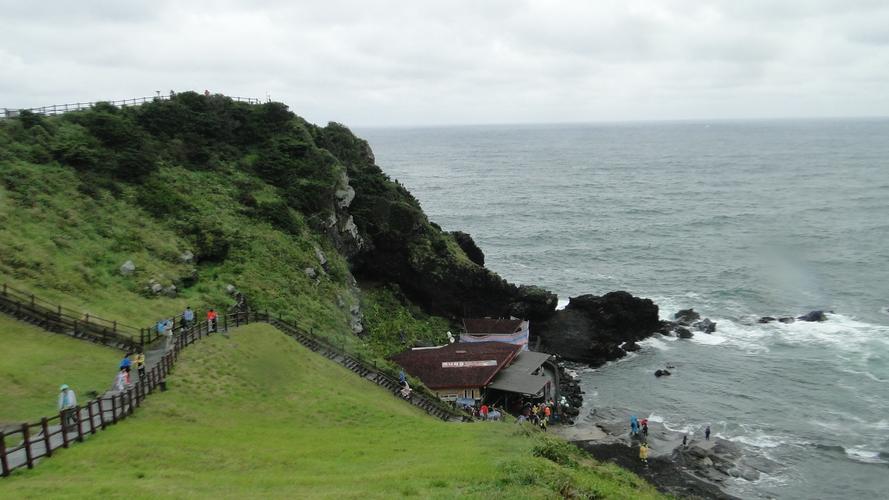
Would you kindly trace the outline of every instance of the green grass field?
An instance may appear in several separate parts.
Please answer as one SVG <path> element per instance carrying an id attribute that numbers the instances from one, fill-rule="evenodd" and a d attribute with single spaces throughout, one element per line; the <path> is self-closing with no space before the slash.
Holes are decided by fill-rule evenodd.
<path id="1" fill-rule="evenodd" d="M 0 498 L 70 497 L 285 498 L 562 498 L 657 498 L 657 492 L 641 479 L 613 465 L 599 465 L 563 442 L 513 424 L 495 423 L 454 424 L 437 421 L 335 364 L 307 350 L 268 325 L 257 324 L 235 330 L 229 339 L 218 335 L 202 341 L 185 351 L 168 383 L 170 391 L 154 394 L 133 417 L 37 466 L 33 471 L 19 471 L 0 483 Z"/>
<path id="2" fill-rule="evenodd" d="M 35 421 L 44 416 L 50 416 L 56 413 L 59 384 L 66 383 L 75 389 L 79 400 L 87 401 L 86 392 L 93 390 L 101 392 L 111 386 L 121 355 L 119 351 L 43 330 L 0 314 L 0 425 Z"/>

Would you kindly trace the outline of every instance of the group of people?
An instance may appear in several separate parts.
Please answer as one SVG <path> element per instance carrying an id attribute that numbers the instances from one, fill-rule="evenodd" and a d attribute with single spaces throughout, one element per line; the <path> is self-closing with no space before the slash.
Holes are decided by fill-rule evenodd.
<path id="1" fill-rule="evenodd" d="M 649 452 L 648 437 L 648 418 L 639 419 L 635 416 L 630 417 L 631 438 L 640 440 L 639 456 L 640 460 L 643 464 L 647 465 Z M 705 440 L 709 441 L 711 434 L 711 429 L 709 424 L 704 428 L 704 434 Z M 682 440 L 682 447 L 688 447 L 688 434 L 684 434 Z"/>
<path id="2" fill-rule="evenodd" d="M 523 405 L 521 412 L 517 419 L 517 423 L 528 421 L 546 431 L 549 423 L 554 418 L 556 411 L 555 400 L 551 399 L 540 403 L 532 403 L 528 402 Z"/>
<path id="3" fill-rule="evenodd" d="M 172 318 L 159 320 L 156 324 L 155 328 L 158 335 L 166 338 L 165 349 L 169 349 L 173 342 L 174 336 L 175 320 Z M 195 324 L 195 311 L 188 305 L 181 315 L 180 331 L 185 332 Z M 218 313 L 213 309 L 209 309 L 206 316 L 209 334 L 217 331 Z"/>
<path id="4" fill-rule="evenodd" d="M 132 384 L 130 374 L 133 367 L 137 369 L 139 379 L 143 381 L 146 376 L 145 357 L 143 350 L 133 353 L 127 352 L 119 364 L 117 375 L 113 384 L 112 389 L 118 392 L 122 392 Z M 133 356 L 132 360 L 129 358 Z"/>

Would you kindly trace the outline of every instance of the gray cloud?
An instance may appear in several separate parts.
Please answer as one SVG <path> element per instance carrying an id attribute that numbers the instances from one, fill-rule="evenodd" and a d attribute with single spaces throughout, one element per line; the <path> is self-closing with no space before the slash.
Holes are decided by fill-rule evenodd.
<path id="1" fill-rule="evenodd" d="M 314 122 L 334 120 L 356 125 L 537 122 L 657 119 L 889 115 L 889 3 L 881 1 L 786 0 L 656 1 L 455 1 L 444 2 L 348 1 L 302 2 L 43 1 L 38 4 L 0 0 L 0 106 L 15 107 L 147 95 L 156 90 L 208 89 L 233 95 L 264 97 L 267 92 Z"/>

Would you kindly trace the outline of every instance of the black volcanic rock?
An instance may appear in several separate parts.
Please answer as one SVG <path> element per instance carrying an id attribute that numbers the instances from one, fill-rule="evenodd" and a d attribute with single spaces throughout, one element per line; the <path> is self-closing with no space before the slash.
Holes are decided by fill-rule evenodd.
<path id="1" fill-rule="evenodd" d="M 810 322 L 822 322 L 828 320 L 823 310 L 816 310 L 808 313 L 804 315 L 797 317 L 798 320 Z"/>
<path id="2" fill-rule="evenodd" d="M 695 323 L 691 326 L 701 332 L 709 334 L 716 332 L 716 323 L 711 321 L 708 317 L 703 320 Z"/>
<path id="3" fill-rule="evenodd" d="M 627 354 L 620 346 L 625 343 L 644 339 L 658 330 L 661 326 L 658 316 L 658 307 L 651 300 L 635 297 L 626 292 L 618 291 L 601 296 L 587 295 L 571 298 L 565 310 L 557 311 L 548 319 L 540 321 L 532 321 L 531 330 L 532 335 L 541 342 L 541 350 L 559 355 L 566 359 L 598 366 Z"/>
<path id="4" fill-rule="evenodd" d="M 674 318 L 680 325 L 688 326 L 699 319 L 700 319 L 700 315 L 692 309 L 684 309 L 686 310 L 681 310 L 674 314 Z"/>
<path id="5" fill-rule="evenodd" d="M 453 231 L 452 234 L 457 243 L 471 261 L 480 266 L 484 266 L 485 258 L 483 251 L 480 249 L 469 234 L 461 231 Z"/>
<path id="6" fill-rule="evenodd" d="M 770 322 L 776 321 L 776 317 L 766 316 L 765 317 L 761 317 L 758 321 L 758 323 L 763 324 L 772 323 Z"/>
<path id="7" fill-rule="evenodd" d="M 641 349 L 641 345 L 640 347 L 636 342 L 632 341 L 628 341 L 621 346 L 622 349 L 627 352 L 635 352 Z"/>
<path id="8" fill-rule="evenodd" d="M 683 339 L 688 339 L 693 337 L 693 335 L 691 331 L 684 327 L 680 326 L 675 329 L 675 332 L 678 338 Z"/>

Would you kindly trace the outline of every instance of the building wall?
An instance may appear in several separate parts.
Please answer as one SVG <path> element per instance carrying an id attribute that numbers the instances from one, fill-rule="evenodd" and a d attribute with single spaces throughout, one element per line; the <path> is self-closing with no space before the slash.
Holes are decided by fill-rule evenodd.
<path id="1" fill-rule="evenodd" d="M 478 388 L 454 388 L 452 389 L 435 390 L 436 395 L 441 399 L 447 401 L 453 401 L 459 398 L 466 398 L 481 399 L 481 390 Z"/>

